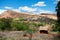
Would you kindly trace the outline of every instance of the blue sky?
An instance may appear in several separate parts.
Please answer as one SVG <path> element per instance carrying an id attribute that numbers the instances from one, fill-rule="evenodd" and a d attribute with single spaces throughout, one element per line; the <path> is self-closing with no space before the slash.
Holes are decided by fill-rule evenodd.
<path id="1" fill-rule="evenodd" d="M 0 0 L 0 13 L 1 13 L 7 10 L 12 10 L 20 12 L 31 12 L 36 14 L 43 13 L 55 13 L 55 9 L 56 5 L 59 0 Z"/>

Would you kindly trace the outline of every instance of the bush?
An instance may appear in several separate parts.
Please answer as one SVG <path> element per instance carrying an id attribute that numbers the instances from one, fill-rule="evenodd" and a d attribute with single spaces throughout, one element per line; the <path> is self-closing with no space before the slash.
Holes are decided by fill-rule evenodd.
<path id="1" fill-rule="evenodd" d="M 11 25 L 13 29 L 18 31 L 23 30 L 29 29 L 28 28 L 28 23 L 21 22 L 17 21 L 14 22 L 13 21 Z"/>
<path id="2" fill-rule="evenodd" d="M 6 18 L 5 20 L 5 18 L 1 18 L 0 21 L 0 30 L 4 30 L 2 31 L 7 30 L 11 30 L 11 19 L 10 18 Z"/>

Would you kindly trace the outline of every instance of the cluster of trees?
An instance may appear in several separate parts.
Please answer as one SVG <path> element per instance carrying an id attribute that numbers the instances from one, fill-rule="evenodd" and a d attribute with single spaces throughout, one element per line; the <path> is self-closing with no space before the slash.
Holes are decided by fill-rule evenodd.
<path id="1" fill-rule="evenodd" d="M 15 20 L 11 18 L 0 18 L 0 30 L 2 31 L 6 31 L 4 30 L 8 31 L 12 31 L 13 30 L 18 31 L 22 30 L 22 31 L 30 29 L 28 28 L 32 26 L 37 28 L 36 29 L 38 28 L 36 27 L 43 26 L 43 24 L 41 23 L 37 23 L 29 22 L 25 22 L 21 21 L 21 19 L 18 20 L 20 21 Z M 24 20 L 24 19 L 23 18 L 23 20 Z"/>

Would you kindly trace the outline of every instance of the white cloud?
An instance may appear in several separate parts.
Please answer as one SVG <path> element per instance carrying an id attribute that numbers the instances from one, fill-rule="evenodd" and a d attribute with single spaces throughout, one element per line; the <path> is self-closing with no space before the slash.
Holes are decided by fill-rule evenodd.
<path id="1" fill-rule="evenodd" d="M 11 9 L 14 11 L 21 12 L 19 9 Z"/>
<path id="2" fill-rule="evenodd" d="M 35 13 L 33 14 L 45 13 L 55 13 L 51 11 L 45 10 L 40 9 L 40 10 L 35 9 L 36 10 L 32 12 Z M 12 9 L 13 11 L 22 12 L 21 10 L 23 10 L 27 12 L 31 12 L 33 11 L 32 10 L 25 9 L 25 10 L 21 8 L 22 9 Z M 7 10 L 4 10 L 0 9 L 0 14 L 4 12 L 5 11 Z M 33 9 L 33 10 L 34 10 L 34 9 Z"/>
<path id="3" fill-rule="evenodd" d="M 31 8 L 27 6 L 23 6 L 25 7 L 19 7 L 19 10 L 30 12 L 33 12 L 37 10 L 37 8 Z"/>
<path id="4" fill-rule="evenodd" d="M 5 11 L 7 10 L 1 10 L 0 8 L 0 14 L 4 12 Z"/>
<path id="5" fill-rule="evenodd" d="M 46 10 L 43 10 L 39 8 L 33 8 L 26 6 L 16 8 L 18 9 L 13 9 L 13 7 L 7 7 L 9 6 L 5 7 L 7 11 L 7 9 L 8 9 L 19 12 L 31 12 L 35 14 L 44 13 L 54 13 L 54 12 Z M 6 10 L 0 10 L 0 14 L 4 12 Z"/>
<path id="6" fill-rule="evenodd" d="M 12 7 L 6 6 L 3 8 L 8 9 L 12 9 Z"/>
<path id="7" fill-rule="evenodd" d="M 54 12 L 47 10 L 40 10 L 40 13 L 54 13 Z"/>
<path id="8" fill-rule="evenodd" d="M 37 8 L 33 8 L 26 6 L 16 8 L 18 9 L 13 9 L 13 7 L 4 6 L 6 7 L 4 7 L 6 10 L 10 9 L 8 10 L 13 10 L 19 12 L 24 12 L 22 11 L 29 12 L 33 12 L 37 11 Z"/>
<path id="9" fill-rule="evenodd" d="M 21 11 L 17 8 L 18 9 L 13 9 L 13 7 L 5 6 L 4 8 L 7 10 L 11 10 L 19 12 Z"/>
<path id="10" fill-rule="evenodd" d="M 46 6 L 45 2 L 39 2 L 33 5 L 31 6 Z"/>

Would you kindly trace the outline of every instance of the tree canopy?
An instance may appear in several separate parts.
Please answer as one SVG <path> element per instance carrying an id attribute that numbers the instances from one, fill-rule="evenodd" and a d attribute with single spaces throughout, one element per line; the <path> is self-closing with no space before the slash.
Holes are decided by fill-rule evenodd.
<path id="1" fill-rule="evenodd" d="M 60 0 L 57 4 L 56 8 L 57 16 L 57 21 L 53 30 L 54 31 L 56 31 L 60 32 Z"/>

